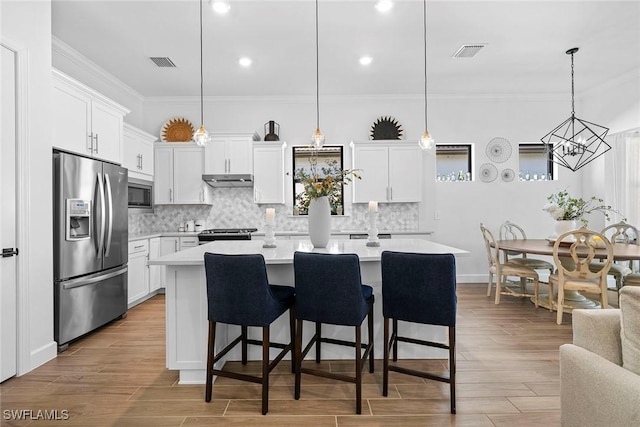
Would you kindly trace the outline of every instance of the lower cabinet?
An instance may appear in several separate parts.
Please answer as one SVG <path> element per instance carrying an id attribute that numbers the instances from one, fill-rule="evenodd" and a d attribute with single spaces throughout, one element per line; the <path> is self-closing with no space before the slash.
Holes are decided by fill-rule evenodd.
<path id="1" fill-rule="evenodd" d="M 149 271 L 147 262 L 149 253 L 149 243 L 147 239 L 129 242 L 128 250 L 129 254 L 128 269 L 128 307 L 130 308 L 144 300 L 149 294 Z"/>
<path id="2" fill-rule="evenodd" d="M 152 293 L 164 287 L 163 279 L 164 275 L 163 273 L 164 267 L 156 265 L 148 265 L 149 275 L 149 291 Z M 160 247 L 161 237 L 156 237 L 149 239 L 149 260 L 153 260 L 161 256 Z"/>

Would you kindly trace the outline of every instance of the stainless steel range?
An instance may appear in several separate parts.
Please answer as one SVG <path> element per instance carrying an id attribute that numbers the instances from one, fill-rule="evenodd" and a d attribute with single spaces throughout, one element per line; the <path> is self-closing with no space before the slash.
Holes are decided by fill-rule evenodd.
<path id="1" fill-rule="evenodd" d="M 232 229 L 210 229 L 202 231 L 198 234 L 199 244 L 203 244 L 211 241 L 224 240 L 251 240 L 251 233 L 258 230 L 255 228 L 236 228 Z"/>

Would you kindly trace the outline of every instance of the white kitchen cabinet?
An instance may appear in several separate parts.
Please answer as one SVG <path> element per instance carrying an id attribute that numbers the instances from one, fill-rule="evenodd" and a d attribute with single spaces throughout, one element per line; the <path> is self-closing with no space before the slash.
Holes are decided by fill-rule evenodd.
<path id="1" fill-rule="evenodd" d="M 157 144 L 155 148 L 154 175 L 154 192 L 155 204 L 210 204 L 209 193 L 202 178 L 204 167 L 203 149 L 193 143 L 183 144 L 176 144 L 162 143 L 161 145 Z"/>
<path id="2" fill-rule="evenodd" d="M 159 289 L 164 287 L 163 280 L 163 273 L 164 267 L 157 265 L 148 266 L 149 274 L 149 292 L 153 293 Z M 160 248 L 161 249 L 161 237 L 156 237 L 149 239 L 149 252 L 148 259 L 153 260 L 161 256 Z"/>
<path id="3" fill-rule="evenodd" d="M 179 237 L 160 237 L 160 256 L 168 255 L 179 251 Z"/>
<path id="4" fill-rule="evenodd" d="M 75 80 L 56 70 L 52 70 L 53 80 L 52 107 L 53 118 L 52 123 L 52 145 L 56 148 L 120 164 L 123 159 L 123 117 L 131 111 Z"/>
<path id="5" fill-rule="evenodd" d="M 148 260 L 149 250 L 148 239 L 129 241 L 128 252 L 128 307 L 130 308 L 139 303 L 149 295 L 149 279 Z"/>
<path id="6" fill-rule="evenodd" d="M 199 242 L 198 236 L 188 236 L 186 237 L 180 237 L 179 240 L 179 250 L 183 250 L 192 247 L 198 246 Z"/>
<path id="7" fill-rule="evenodd" d="M 157 137 L 128 124 L 124 122 L 124 145 L 123 166 L 129 170 L 129 177 L 146 180 L 153 180 L 154 172 L 154 143 L 157 139 Z"/>
<path id="8" fill-rule="evenodd" d="M 252 160 L 252 154 L 253 142 L 259 140 L 258 134 L 254 132 L 234 133 L 224 133 L 216 132 L 212 134 L 212 139 L 205 148 L 205 174 L 252 174 L 253 163 Z"/>
<path id="9" fill-rule="evenodd" d="M 253 164 L 254 186 L 254 203 L 277 204 L 285 204 L 285 179 L 284 160 L 285 142 L 257 142 L 253 144 Z"/>
<path id="10" fill-rule="evenodd" d="M 353 161 L 353 169 L 359 169 L 362 179 L 353 181 L 353 203 L 365 203 L 369 201 L 390 202 L 421 202 L 422 170 L 422 153 L 417 144 L 390 142 L 368 141 L 361 143 L 352 143 Z"/>

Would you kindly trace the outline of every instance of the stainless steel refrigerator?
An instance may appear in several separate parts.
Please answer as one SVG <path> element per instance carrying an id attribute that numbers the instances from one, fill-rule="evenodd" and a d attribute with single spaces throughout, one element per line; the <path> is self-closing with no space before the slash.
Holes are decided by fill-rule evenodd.
<path id="1" fill-rule="evenodd" d="M 127 213 L 127 170 L 117 165 L 54 150 L 53 154 L 54 234 L 54 334 L 60 351 L 65 350 L 69 342 L 125 314 L 127 309 L 128 218 Z"/>

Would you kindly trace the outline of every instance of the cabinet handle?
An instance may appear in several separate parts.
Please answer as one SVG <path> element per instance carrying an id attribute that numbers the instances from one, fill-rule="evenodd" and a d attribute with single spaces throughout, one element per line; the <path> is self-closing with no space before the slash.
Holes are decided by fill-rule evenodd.
<path id="1" fill-rule="evenodd" d="M 171 202 L 173 201 L 173 197 L 172 190 L 170 187 L 169 192 L 169 201 Z"/>
<path id="2" fill-rule="evenodd" d="M 143 167 L 143 156 L 144 155 L 140 154 L 140 168 L 142 171 Z"/>
<path id="3" fill-rule="evenodd" d="M 391 187 L 389 187 L 390 192 L 390 196 L 389 200 L 393 200 L 393 191 L 392 193 L 393 188 Z"/>
<path id="4" fill-rule="evenodd" d="M 229 168 L 228 169 L 228 173 L 231 173 L 231 159 L 228 159 Z"/>
<path id="5" fill-rule="evenodd" d="M 87 150 L 92 154 L 93 152 L 93 133 L 89 133 L 88 136 Z"/>
<path id="6" fill-rule="evenodd" d="M 95 137 L 95 153 L 98 154 L 98 147 L 99 147 L 98 143 L 99 143 L 98 135 L 96 132 L 94 139 Z"/>
<path id="7" fill-rule="evenodd" d="M 134 249 L 139 249 L 144 247 L 144 245 L 140 245 L 138 246 L 134 246 Z"/>
<path id="8" fill-rule="evenodd" d="M 178 250 L 178 241 L 177 238 L 174 242 L 175 250 L 176 253 Z"/>

